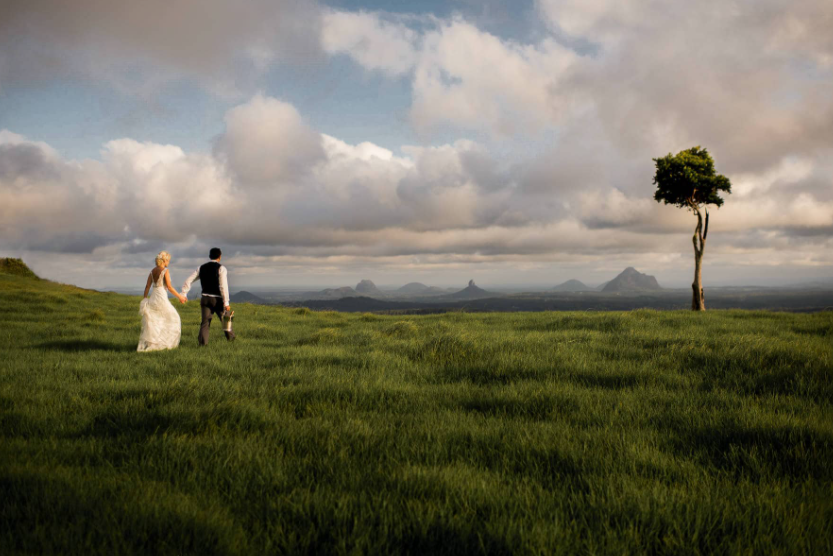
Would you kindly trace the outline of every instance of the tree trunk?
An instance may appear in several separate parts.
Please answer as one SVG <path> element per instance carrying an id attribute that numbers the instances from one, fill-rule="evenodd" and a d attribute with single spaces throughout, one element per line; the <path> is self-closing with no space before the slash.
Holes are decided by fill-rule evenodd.
<path id="1" fill-rule="evenodd" d="M 707 211 L 704 225 L 702 214 L 699 208 L 695 206 L 694 209 L 698 218 L 698 223 L 693 238 L 693 243 L 695 255 L 695 270 L 694 281 L 692 285 L 693 294 L 692 301 L 692 310 L 697 311 L 706 311 L 704 290 L 702 284 L 702 263 L 706 238 L 708 231 L 709 216 Z"/>
<path id="2" fill-rule="evenodd" d="M 702 251 L 695 251 L 695 270 L 694 281 L 692 285 L 693 294 L 692 305 L 692 310 L 697 311 L 706 311 L 704 292 L 702 285 L 702 263 L 703 255 Z"/>

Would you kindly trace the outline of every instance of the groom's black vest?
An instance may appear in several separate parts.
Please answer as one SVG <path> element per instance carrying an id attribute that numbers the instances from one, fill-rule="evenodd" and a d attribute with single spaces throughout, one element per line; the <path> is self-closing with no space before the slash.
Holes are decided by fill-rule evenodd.
<path id="1" fill-rule="evenodd" d="M 221 297 L 219 271 L 222 265 L 217 262 L 212 261 L 202 265 L 199 270 L 199 277 L 201 284 L 203 294 L 212 295 Z"/>

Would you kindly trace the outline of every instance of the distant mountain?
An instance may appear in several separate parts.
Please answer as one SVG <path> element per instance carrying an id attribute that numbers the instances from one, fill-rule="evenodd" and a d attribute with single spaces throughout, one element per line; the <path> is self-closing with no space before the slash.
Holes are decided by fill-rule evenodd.
<path id="1" fill-rule="evenodd" d="M 338 288 L 329 288 L 321 291 L 314 294 L 314 298 L 333 299 L 337 299 L 345 297 L 354 297 L 358 295 L 356 291 L 350 287 L 342 287 Z"/>
<path id="2" fill-rule="evenodd" d="M 560 292 L 571 292 L 590 291 L 594 289 L 589 287 L 582 282 L 574 279 L 572 279 L 558 285 L 554 287 L 551 291 Z"/>
<path id="3" fill-rule="evenodd" d="M 606 286 L 611 282 L 609 281 L 600 284 L 594 288 L 597 291 L 603 291 Z"/>
<path id="4" fill-rule="evenodd" d="M 411 282 L 401 287 L 396 290 L 400 293 L 409 294 L 414 294 L 423 293 L 430 289 L 427 285 L 418 282 Z"/>
<path id="5" fill-rule="evenodd" d="M 359 282 L 355 288 L 356 292 L 363 296 L 372 297 L 385 297 L 385 293 L 378 289 L 376 285 L 370 280 L 364 279 Z"/>
<path id="6" fill-rule="evenodd" d="M 632 267 L 628 267 L 614 279 L 608 282 L 602 290 L 602 292 L 609 293 L 660 290 L 662 289 L 654 276 L 643 274 L 639 272 Z"/>
<path id="7" fill-rule="evenodd" d="M 449 294 L 449 290 L 434 286 L 430 286 L 417 282 L 411 282 L 399 288 L 393 295 L 411 298 L 418 297 L 432 297 Z M 456 292 L 456 289 L 452 289 L 451 292 Z"/>
<path id="8" fill-rule="evenodd" d="M 445 297 L 452 299 L 474 299 L 494 296 L 494 294 L 483 289 L 475 285 L 474 280 L 470 280 L 466 288 L 455 293 L 451 294 Z"/>
<path id="9" fill-rule="evenodd" d="M 266 300 L 250 292 L 246 291 L 240 291 L 230 296 L 230 301 L 236 303 L 266 304 L 268 303 Z"/>

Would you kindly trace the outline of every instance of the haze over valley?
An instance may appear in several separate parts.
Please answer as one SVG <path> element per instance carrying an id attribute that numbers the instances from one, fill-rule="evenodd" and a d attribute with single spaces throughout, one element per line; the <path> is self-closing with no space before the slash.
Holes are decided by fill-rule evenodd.
<path id="1" fill-rule="evenodd" d="M 429 286 L 418 282 L 411 282 L 399 287 L 378 288 L 371 279 L 362 279 L 355 287 L 343 286 L 314 291 L 294 290 L 273 291 L 262 289 L 236 291 L 231 297 L 232 302 L 271 305 L 303 306 L 323 310 L 417 312 L 439 312 L 459 310 L 478 311 L 604 310 L 628 310 L 642 308 L 665 309 L 685 309 L 689 302 L 690 290 L 686 288 L 662 288 L 655 277 L 629 267 L 610 280 L 591 287 L 574 278 L 554 287 L 537 290 L 511 289 L 507 288 L 488 290 L 480 287 L 472 280 L 463 288 Z M 810 312 L 833 308 L 833 284 L 820 283 L 777 288 L 754 287 L 709 287 L 709 298 L 715 308 L 773 309 Z"/>

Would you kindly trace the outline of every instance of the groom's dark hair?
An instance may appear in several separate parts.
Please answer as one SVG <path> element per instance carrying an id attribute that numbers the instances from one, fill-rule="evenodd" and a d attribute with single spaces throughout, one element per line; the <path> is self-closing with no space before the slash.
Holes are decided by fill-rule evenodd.
<path id="1" fill-rule="evenodd" d="M 211 248 L 209 255 L 210 260 L 215 260 L 221 256 L 222 252 L 220 248 L 214 247 L 215 248 Z"/>

